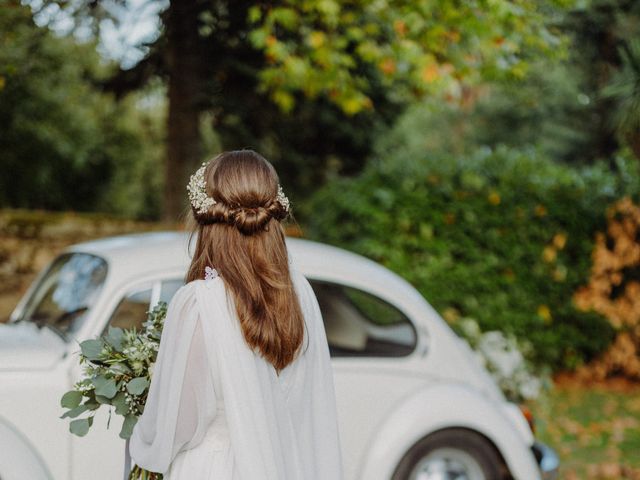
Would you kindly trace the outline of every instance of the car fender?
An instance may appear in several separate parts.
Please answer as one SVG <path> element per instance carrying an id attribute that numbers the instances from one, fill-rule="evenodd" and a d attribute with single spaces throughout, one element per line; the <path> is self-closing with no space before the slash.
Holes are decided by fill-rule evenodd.
<path id="1" fill-rule="evenodd" d="M 408 450 L 418 441 L 431 433 L 448 428 L 465 428 L 473 430 L 487 437 L 495 446 L 503 457 L 512 476 L 517 480 L 535 480 L 540 478 L 540 473 L 533 454 L 527 439 L 500 405 L 465 384 L 439 384 L 433 385 L 412 393 L 401 402 L 381 423 L 370 443 L 367 454 L 363 459 L 357 478 L 371 480 L 390 480 L 397 465 Z"/>
<path id="2" fill-rule="evenodd" d="M 52 480 L 53 476 L 46 466 L 43 460 L 29 440 L 5 419 L 0 417 L 0 451 L 3 453 L 0 456 L 0 479 L 5 480 L 23 479 L 36 480 Z"/>

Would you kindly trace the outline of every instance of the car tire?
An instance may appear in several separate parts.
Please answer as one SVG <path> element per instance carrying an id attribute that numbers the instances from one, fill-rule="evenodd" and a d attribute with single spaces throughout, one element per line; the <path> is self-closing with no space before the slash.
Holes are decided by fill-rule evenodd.
<path id="1" fill-rule="evenodd" d="M 504 463 L 495 447 L 483 436 L 470 430 L 462 429 L 448 429 L 433 433 L 419 441 L 407 452 L 399 463 L 393 475 L 391 480 L 427 480 L 432 479 L 501 480 L 506 477 Z"/>

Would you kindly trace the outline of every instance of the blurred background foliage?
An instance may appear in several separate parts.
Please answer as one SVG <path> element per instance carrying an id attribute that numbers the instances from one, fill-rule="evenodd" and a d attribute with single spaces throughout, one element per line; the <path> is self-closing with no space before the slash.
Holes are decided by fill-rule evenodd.
<path id="1" fill-rule="evenodd" d="M 165 1 L 157 35 L 138 45 L 144 55 L 126 66 L 98 54 L 105 21 L 117 25 L 129 3 L 124 0 L 64 1 L 60 0 L 2 1 L 0 11 L 0 201 L 1 207 L 98 212 L 136 220 L 176 220 L 186 207 L 185 183 L 194 166 L 222 149 L 252 147 L 274 162 L 306 236 L 344 246 L 374 258 L 410 280 L 455 328 L 458 318 L 473 317 L 483 330 L 502 330 L 534 345 L 528 357 L 539 367 L 574 369 L 591 362 L 599 376 L 626 374 L 618 358 L 637 358 L 640 335 L 628 325 L 640 324 L 640 309 L 631 308 L 621 323 L 603 299 L 616 300 L 624 289 L 638 286 L 636 267 L 623 267 L 608 285 L 596 282 L 597 252 L 605 249 L 633 264 L 636 258 L 617 251 L 615 239 L 598 241 L 612 227 L 611 206 L 624 199 L 636 208 L 640 194 L 640 3 L 631 0 L 459 1 L 380 1 L 289 0 L 276 2 L 204 0 Z M 66 21 L 68 29 L 53 28 Z"/>
<path id="2" fill-rule="evenodd" d="M 605 210 L 608 204 L 620 196 L 639 191 L 637 161 L 623 156 L 616 158 L 620 172 L 612 172 L 604 163 L 576 168 L 554 162 L 533 148 L 517 149 L 503 146 L 492 149 L 482 147 L 470 154 L 433 153 L 420 147 L 413 149 L 390 142 L 394 133 L 381 141 L 382 156 L 357 177 L 336 179 L 321 189 L 307 205 L 309 236 L 360 252 L 401 273 L 413 283 L 444 317 L 454 325 L 459 317 L 475 317 L 483 330 L 504 330 L 533 343 L 533 357 L 538 364 L 558 368 L 573 368 L 605 349 L 613 339 L 613 329 L 603 317 L 579 310 L 574 306 L 573 294 L 589 277 L 594 234 L 606 228 Z M 401 127 L 400 138 L 413 134 Z"/>
<path id="3" fill-rule="evenodd" d="M 110 211 L 142 217 L 157 217 L 159 213 L 159 198 L 157 186 L 162 180 L 155 172 L 163 154 L 161 144 L 164 135 L 160 108 L 144 108 L 144 92 L 116 103 L 113 95 L 103 92 L 98 86 L 101 79 L 108 74 L 108 68 L 101 64 L 93 42 L 79 43 L 70 37 L 58 37 L 44 27 L 35 27 L 29 7 L 12 4 L 0 8 L 0 160 L 4 172 L 0 179 L 0 204 L 13 207 Z"/>
<path id="4" fill-rule="evenodd" d="M 184 209 L 184 185 L 194 167 L 213 153 L 203 141 L 202 129 L 215 132 L 219 148 L 251 146 L 262 152 L 275 163 L 294 198 L 303 199 L 332 172 L 349 175 L 357 173 L 366 163 L 373 139 L 383 134 L 407 105 L 435 94 L 455 102 L 472 86 L 485 81 L 519 79 L 526 74 L 531 56 L 561 57 L 566 42 L 558 29 L 547 27 L 547 15 L 561 10 L 562 0 L 514 3 L 504 0 L 487 3 L 443 1 L 338 2 L 334 0 L 292 0 L 259 4 L 249 1 L 184 0 L 165 4 L 157 37 L 144 45 L 145 56 L 132 66 L 104 65 L 105 76 L 96 82 L 77 72 L 77 80 L 121 98 L 149 87 L 158 79 L 166 88 L 165 153 L 162 164 L 162 211 L 165 219 L 173 219 Z M 78 33 L 96 39 L 106 22 L 118 22 L 124 0 L 77 1 L 35 0 L 30 2 L 40 25 L 63 23 L 60 19 L 75 21 L 67 33 L 68 40 Z M 27 8 L 8 0 L 3 15 Z M 13 42 L 4 47 L 11 50 Z"/>
<path id="5" fill-rule="evenodd" d="M 635 0 L 381 0 L 283 0 L 265 3 L 246 0 L 0 0 L 0 322 L 38 271 L 69 243 L 124 232 L 175 228 L 187 205 L 184 187 L 189 175 L 200 162 L 223 149 L 254 148 L 275 164 L 304 236 L 349 248 L 384 264 L 413 283 L 456 331 L 471 341 L 502 334 L 526 356 L 525 378 L 554 371 L 557 389 L 536 402 L 541 438 L 558 446 L 563 459 L 563 478 L 640 478 L 637 387 L 627 382 L 640 380 L 640 4 Z M 128 47 L 138 53 L 120 62 L 105 53 L 105 31 L 114 31 L 150 5 L 159 14 L 156 33 Z M 522 398 L 530 386 L 506 377 L 501 382 Z M 609 382 L 586 390 L 575 381 Z"/>

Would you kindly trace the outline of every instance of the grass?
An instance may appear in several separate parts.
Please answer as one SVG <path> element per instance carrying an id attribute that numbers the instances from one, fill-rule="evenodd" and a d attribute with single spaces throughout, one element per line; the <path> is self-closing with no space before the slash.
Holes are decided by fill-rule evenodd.
<path id="1" fill-rule="evenodd" d="M 554 389 L 537 400 L 531 407 L 536 417 L 537 437 L 555 448 L 561 459 L 561 469 L 560 480 L 587 480 L 640 479 L 640 385 L 623 382 L 608 382 L 604 384 L 585 385 L 565 378 L 557 381 Z"/>

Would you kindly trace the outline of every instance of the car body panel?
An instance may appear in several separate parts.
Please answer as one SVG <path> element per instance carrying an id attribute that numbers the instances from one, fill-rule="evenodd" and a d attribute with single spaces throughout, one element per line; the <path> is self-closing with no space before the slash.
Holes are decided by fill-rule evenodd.
<path id="1" fill-rule="evenodd" d="M 406 452 L 426 434 L 450 428 L 465 428 L 478 432 L 490 440 L 497 448 L 506 462 L 513 477 L 519 479 L 537 479 L 540 474 L 534 458 L 528 451 L 517 447 L 533 440 L 532 434 L 525 439 L 518 430 L 513 428 L 510 418 L 498 409 L 492 401 L 465 384 L 433 383 L 405 397 L 376 428 L 376 438 L 368 445 L 367 454 L 356 478 L 371 480 L 389 480 L 398 464 Z"/>
<path id="2" fill-rule="evenodd" d="M 67 352 L 67 345 L 58 335 L 48 328 L 39 328 L 32 322 L 22 322 L 14 325 L 0 324 L 0 371 L 46 370 L 54 367 Z"/>
<path id="3" fill-rule="evenodd" d="M 415 441 L 441 428 L 462 427 L 477 430 L 496 444 L 516 479 L 536 480 L 539 476 L 531 450 L 533 438 L 523 418 L 519 419 L 489 375 L 479 364 L 467 344 L 458 338 L 416 289 L 398 275 L 362 256 L 335 247 L 288 237 L 287 242 L 291 263 L 311 281 L 324 281 L 359 289 L 378 297 L 401 311 L 410 321 L 417 335 L 415 349 L 407 355 L 392 357 L 332 357 L 346 480 L 386 480 L 401 457 Z M 84 323 L 63 350 L 59 349 L 61 340 L 52 338 L 44 329 L 26 334 L 44 353 L 34 353 L 33 362 L 17 347 L 11 346 L 15 359 L 11 371 L 0 370 L 0 417 L 16 422 L 14 427 L 35 450 L 34 457 L 41 457 L 52 478 L 70 480 L 96 478 L 95 465 L 100 462 L 103 478 L 117 478 L 122 475 L 125 442 L 117 437 L 122 419 L 113 416 L 110 429 L 100 428 L 107 423 L 107 412 L 100 412 L 87 437 L 79 438 L 68 433 L 68 420 L 60 420 L 59 398 L 82 375 L 77 360 L 78 342 L 102 334 L 121 299 L 130 291 L 144 285 L 152 286 L 161 281 L 183 278 L 189 262 L 189 237 L 187 233 L 161 232 L 116 237 L 73 245 L 66 252 L 83 252 L 102 257 L 108 264 L 107 274 L 99 297 L 84 319 Z M 20 323 L 0 328 L 0 345 L 11 344 L 11 328 L 18 335 Z M 13 320 L 18 319 L 33 285 L 11 315 Z M 8 441 L 0 436 L 0 447 Z"/>
<path id="4" fill-rule="evenodd" d="M 30 442 L 19 430 L 6 419 L 0 417 L 0 451 L 2 451 L 2 456 L 0 456 L 0 471 L 3 479 L 20 479 L 53 480 L 52 474 L 46 466 L 45 460 L 39 456 L 37 447 Z"/>
<path id="5" fill-rule="evenodd" d="M 10 480 L 14 478 L 27 478 L 31 480 L 50 479 L 68 479 L 71 437 L 68 431 L 68 421 L 59 420 L 62 411 L 59 405 L 59 399 L 68 388 L 68 375 L 63 366 L 65 362 L 61 362 L 53 369 L 43 370 L 4 372 L 0 373 L 0 383 L 2 387 L 0 398 L 0 422 L 3 426 L 4 434 L 0 432 L 0 450 L 5 460 L 0 460 L 0 468 L 4 461 L 10 460 L 13 469 L 31 472 L 28 476 L 11 477 L 6 471 L 0 469 L 0 478 Z M 20 454 L 16 452 L 16 442 L 29 451 Z M 39 464 L 43 468 L 32 470 L 33 462 Z M 13 430 L 14 435 L 6 434 Z"/>

